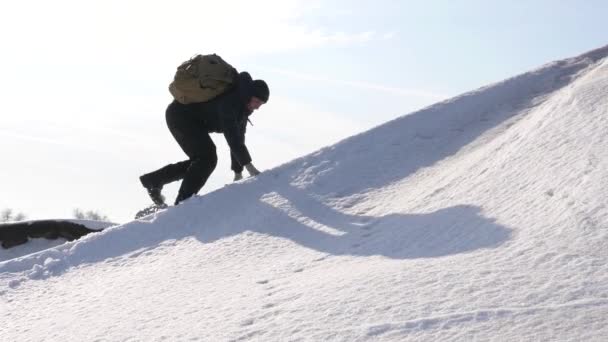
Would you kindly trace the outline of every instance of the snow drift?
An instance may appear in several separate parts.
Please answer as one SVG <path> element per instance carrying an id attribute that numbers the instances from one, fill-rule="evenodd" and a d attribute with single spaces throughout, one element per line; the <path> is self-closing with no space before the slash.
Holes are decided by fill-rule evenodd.
<path id="1" fill-rule="evenodd" d="M 256 178 L 245 180 L 142 219 L 36 254 L 0 263 L 0 299 L 2 306 L 1 340 L 65 340 L 338 341 L 454 341 L 473 340 L 600 341 L 608 335 L 608 217 L 607 200 L 608 46 L 577 57 L 556 62 L 407 115 L 266 172 Z"/>

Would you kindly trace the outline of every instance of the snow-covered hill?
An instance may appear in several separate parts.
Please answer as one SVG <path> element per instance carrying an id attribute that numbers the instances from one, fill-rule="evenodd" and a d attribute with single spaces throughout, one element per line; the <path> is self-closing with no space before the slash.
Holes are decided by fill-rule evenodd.
<path id="1" fill-rule="evenodd" d="M 482 340 L 511 341 L 604 341 L 608 336 L 608 72 L 608 46 L 574 58 L 556 62 L 410 114 L 242 182 L 224 188 L 142 220 L 115 227 L 33 255 L 0 263 L 0 341 L 459 341 Z"/>

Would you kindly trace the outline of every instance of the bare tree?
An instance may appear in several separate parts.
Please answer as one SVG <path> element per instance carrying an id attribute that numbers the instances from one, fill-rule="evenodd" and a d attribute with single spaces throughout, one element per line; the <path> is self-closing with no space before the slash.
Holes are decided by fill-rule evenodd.
<path id="1" fill-rule="evenodd" d="M 4 208 L 0 214 L 0 222 L 1 222 L 22 221 L 26 219 L 26 215 L 22 213 L 14 213 L 13 209 L 7 208 L 5 210 Z"/>
<path id="2" fill-rule="evenodd" d="M 0 219 L 1 222 L 7 222 L 11 220 L 12 214 L 12 209 L 8 208 L 6 209 L 4 209 L 1 214 Z"/>
<path id="3" fill-rule="evenodd" d="M 110 221 L 108 217 L 108 216 L 101 214 L 98 212 L 90 210 L 85 212 L 79 208 L 75 208 L 73 212 L 74 218 L 83 220 L 88 219 L 86 220 L 106 221 Z"/>

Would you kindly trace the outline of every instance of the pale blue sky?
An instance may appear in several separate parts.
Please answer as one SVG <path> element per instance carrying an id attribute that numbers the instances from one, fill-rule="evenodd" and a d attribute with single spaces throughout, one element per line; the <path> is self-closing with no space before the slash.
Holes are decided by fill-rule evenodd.
<path id="1" fill-rule="evenodd" d="M 69 217 L 75 207 L 98 210 L 117 221 L 125 221 L 149 201 L 137 180 L 137 175 L 185 158 L 164 124 L 164 111 L 171 98 L 166 88 L 178 64 L 196 53 L 218 53 L 241 70 L 247 70 L 271 84 L 271 101 L 255 114 L 247 137 L 256 167 L 265 170 L 422 107 L 532 69 L 550 61 L 574 56 L 608 43 L 607 1 L 350 1 L 178 1 L 110 0 L 104 1 L 42 0 L 3 4 L 0 9 L 0 29 L 4 43 L 0 59 L 0 92 L 4 104 L 0 112 L 0 143 L 3 153 L 1 208 L 9 207 L 35 218 Z M 232 180 L 223 137 L 215 135 L 220 163 L 202 193 L 222 186 Z M 165 191 L 172 202 L 177 184 Z"/>

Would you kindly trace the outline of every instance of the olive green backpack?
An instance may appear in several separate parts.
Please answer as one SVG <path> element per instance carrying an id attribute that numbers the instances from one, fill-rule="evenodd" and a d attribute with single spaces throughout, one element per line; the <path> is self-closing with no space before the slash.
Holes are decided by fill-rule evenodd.
<path id="1" fill-rule="evenodd" d="M 172 82 L 169 87 L 169 91 L 178 102 L 185 104 L 209 101 L 214 98 L 223 93 L 231 87 L 235 81 L 237 73 L 236 69 L 226 62 L 219 56 L 215 54 L 203 55 L 198 54 L 179 66 Z"/>

